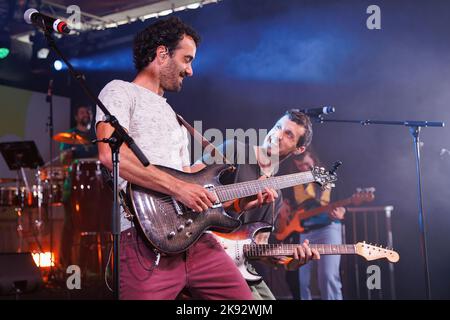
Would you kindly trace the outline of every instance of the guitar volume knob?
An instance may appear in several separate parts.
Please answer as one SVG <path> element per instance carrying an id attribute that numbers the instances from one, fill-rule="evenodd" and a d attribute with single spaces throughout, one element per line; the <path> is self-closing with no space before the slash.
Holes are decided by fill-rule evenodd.
<path id="1" fill-rule="evenodd" d="M 192 224 L 193 222 L 193 220 L 192 219 L 188 219 L 186 222 L 186 226 L 188 226 Z"/>
<path id="2" fill-rule="evenodd" d="M 175 235 L 175 232 L 173 231 L 168 234 L 168 239 L 172 239 Z"/>
<path id="3" fill-rule="evenodd" d="M 185 226 L 183 225 L 181 225 L 177 227 L 177 231 L 180 232 L 183 230 L 184 230 Z"/>

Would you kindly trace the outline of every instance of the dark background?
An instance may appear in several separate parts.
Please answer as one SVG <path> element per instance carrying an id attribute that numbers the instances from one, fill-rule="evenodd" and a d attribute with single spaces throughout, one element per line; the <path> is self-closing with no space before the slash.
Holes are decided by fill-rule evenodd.
<path id="1" fill-rule="evenodd" d="M 331 105 L 338 111 L 327 118 L 340 119 L 404 120 L 443 121 L 450 125 L 450 36 L 450 2 L 444 0 L 420 1 L 416 0 L 378 1 L 348 0 L 344 1 L 258 0 L 223 0 L 217 4 L 176 14 L 195 28 L 202 37 L 194 65 L 194 77 L 185 80 L 182 94 L 167 94 L 169 103 L 189 121 L 202 120 L 204 130 L 208 128 L 265 128 L 270 129 L 277 118 L 287 109 L 293 107 L 303 108 Z M 344 161 L 339 173 L 338 193 L 349 197 L 357 187 L 376 187 L 375 205 L 393 205 L 393 236 L 395 248 L 402 258 L 395 266 L 397 299 L 425 299 L 424 273 L 419 240 L 416 175 L 412 138 L 406 127 L 327 123 L 314 125 L 314 146 L 327 166 L 338 160 Z M 427 128 L 421 131 L 424 206 L 427 226 L 432 299 L 450 299 L 450 252 L 448 248 L 450 219 L 450 156 L 440 154 L 443 148 L 450 149 L 449 126 L 442 128 Z M 60 43 L 75 65 L 85 72 L 89 83 L 96 93 L 111 79 L 133 80 L 134 74 L 130 49 L 133 34 L 153 21 L 148 20 L 105 32 L 105 40 L 93 40 L 84 34 L 77 39 L 63 39 Z M 55 94 L 71 97 L 73 107 L 86 101 L 82 92 L 64 71 L 51 74 L 31 74 L 29 61 L 17 54 L 0 63 L 0 84 L 45 92 L 50 75 L 56 79 Z M 367 7 L 373 3 L 381 7 L 381 30 L 370 30 L 366 27 Z M 123 40 L 121 44 L 108 44 L 108 40 Z"/>

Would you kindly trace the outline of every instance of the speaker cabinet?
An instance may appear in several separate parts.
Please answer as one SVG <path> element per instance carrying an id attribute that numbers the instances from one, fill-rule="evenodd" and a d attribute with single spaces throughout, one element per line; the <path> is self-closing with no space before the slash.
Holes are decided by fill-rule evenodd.
<path id="1" fill-rule="evenodd" d="M 39 289 L 42 285 L 42 280 L 40 271 L 34 262 L 31 253 L 27 252 L 28 253 L 0 253 L 0 295 L 10 295 L 31 292 Z"/>

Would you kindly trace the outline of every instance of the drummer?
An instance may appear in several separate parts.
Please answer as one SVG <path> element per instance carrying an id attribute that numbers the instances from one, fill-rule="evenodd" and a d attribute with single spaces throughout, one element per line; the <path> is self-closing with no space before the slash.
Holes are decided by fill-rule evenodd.
<path id="1" fill-rule="evenodd" d="M 92 111 L 90 107 L 85 105 L 81 105 L 77 107 L 74 115 L 76 126 L 66 132 L 74 134 L 67 139 L 65 143 L 60 143 L 61 159 L 61 163 L 65 165 L 70 165 L 73 160 L 85 158 L 98 158 L 98 150 L 97 146 L 89 142 L 96 138 L 95 132 L 92 125 L 93 117 Z M 63 200 L 65 211 L 65 217 L 62 235 L 60 261 L 63 266 L 68 266 L 74 262 L 72 257 L 77 254 L 72 254 L 72 249 L 74 241 L 77 237 L 74 228 L 72 211 L 70 201 L 70 196 L 71 184 L 70 179 L 66 179 L 64 186 L 64 192 Z"/>
<path id="2" fill-rule="evenodd" d="M 74 144 L 62 143 L 60 144 L 61 158 L 61 163 L 68 165 L 75 159 L 86 158 L 98 158 L 98 150 L 97 146 L 89 142 L 96 138 L 96 135 L 92 125 L 93 117 L 92 111 L 90 107 L 85 105 L 81 105 L 76 108 L 74 117 L 75 119 L 76 127 L 72 128 L 67 131 L 69 133 L 75 133 L 80 136 L 84 138 L 88 144 L 78 143 Z"/>

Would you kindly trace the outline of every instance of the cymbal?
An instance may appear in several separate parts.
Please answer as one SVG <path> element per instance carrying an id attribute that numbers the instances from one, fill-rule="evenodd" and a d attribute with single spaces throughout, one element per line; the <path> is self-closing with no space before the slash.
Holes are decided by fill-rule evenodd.
<path id="1" fill-rule="evenodd" d="M 65 132 L 61 133 L 59 133 L 53 136 L 53 140 L 63 143 L 69 144 L 82 145 L 87 145 L 92 143 L 84 137 L 74 132 L 71 133 Z"/>
<path id="2" fill-rule="evenodd" d="M 0 184 L 15 182 L 18 180 L 14 178 L 0 178 Z"/>

